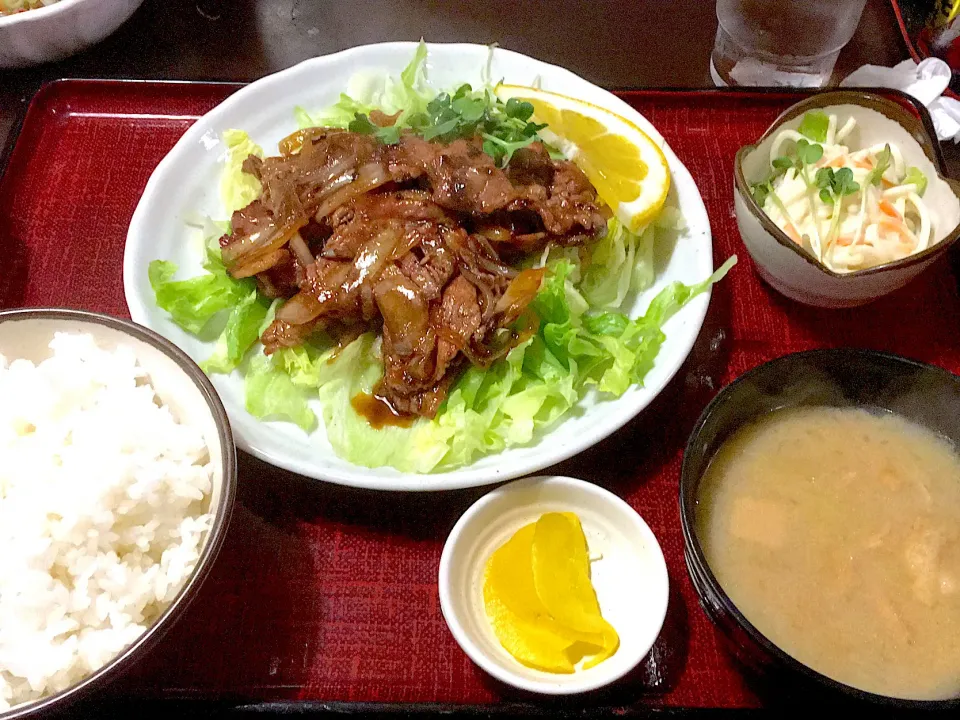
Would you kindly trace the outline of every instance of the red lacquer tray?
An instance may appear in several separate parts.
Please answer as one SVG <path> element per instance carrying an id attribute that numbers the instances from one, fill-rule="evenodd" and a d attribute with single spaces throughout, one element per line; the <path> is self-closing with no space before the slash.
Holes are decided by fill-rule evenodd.
<path id="1" fill-rule="evenodd" d="M 893 351 L 960 372 L 960 300 L 951 268 L 943 262 L 912 285 L 868 307 L 849 311 L 819 311 L 783 299 L 758 281 L 737 233 L 732 204 L 732 161 L 736 149 L 758 137 L 779 113 L 802 96 L 790 93 L 719 91 L 633 91 L 620 94 L 656 125 L 697 180 L 712 219 L 716 263 L 737 252 L 741 261 L 714 293 L 709 316 L 693 354 L 675 380 L 638 419 L 606 441 L 554 469 L 608 487 L 631 502 L 658 536 L 668 563 L 672 588 L 667 623 L 649 658 L 628 680 L 605 692 L 556 704 L 520 693 L 494 681 L 471 663 L 448 632 L 439 608 L 436 584 L 442 543 L 458 517 L 484 490 L 415 495 L 356 491 L 292 476 L 241 454 L 238 504 L 223 551 L 197 600 L 144 664 L 110 689 L 116 698 L 197 700 L 221 703 L 321 703 L 310 707 L 349 709 L 427 709 L 519 710 L 555 714 L 561 707 L 593 714 L 644 712 L 649 709 L 758 707 L 762 702 L 731 663 L 698 603 L 685 569 L 678 506 L 678 479 L 683 446 L 697 415 L 720 387 L 754 365 L 786 353 L 816 347 L 850 345 Z M 122 292 L 121 263 L 127 225 L 151 171 L 191 123 L 239 87 L 227 84 L 68 80 L 44 86 L 29 107 L 0 186 L 0 307 L 67 306 L 128 316 Z"/>

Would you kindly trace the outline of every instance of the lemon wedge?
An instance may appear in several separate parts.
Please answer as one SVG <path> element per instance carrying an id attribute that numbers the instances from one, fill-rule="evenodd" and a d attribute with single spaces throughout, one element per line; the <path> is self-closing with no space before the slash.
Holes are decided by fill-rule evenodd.
<path id="1" fill-rule="evenodd" d="M 502 84 L 493 89 L 497 97 L 504 102 L 512 98 L 530 103 L 534 109 L 533 120 L 548 125 L 539 134 L 548 143 L 559 149 L 582 169 L 596 189 L 601 199 L 608 204 L 622 223 L 632 231 L 638 231 L 654 218 L 665 202 L 670 186 L 670 172 L 665 155 L 657 143 L 631 121 L 604 108 L 573 98 L 531 87 Z"/>

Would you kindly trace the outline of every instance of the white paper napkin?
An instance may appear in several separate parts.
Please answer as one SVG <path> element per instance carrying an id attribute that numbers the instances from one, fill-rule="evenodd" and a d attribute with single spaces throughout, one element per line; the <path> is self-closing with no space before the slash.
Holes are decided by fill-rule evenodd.
<path id="1" fill-rule="evenodd" d="M 839 84 L 843 87 L 884 87 L 900 90 L 912 96 L 925 105 L 930 112 L 939 140 L 952 139 L 955 143 L 960 142 L 960 100 L 941 96 L 951 80 L 951 68 L 940 58 L 928 58 L 918 63 L 911 59 L 903 61 L 892 68 L 874 65 L 865 65 L 852 73 Z"/>

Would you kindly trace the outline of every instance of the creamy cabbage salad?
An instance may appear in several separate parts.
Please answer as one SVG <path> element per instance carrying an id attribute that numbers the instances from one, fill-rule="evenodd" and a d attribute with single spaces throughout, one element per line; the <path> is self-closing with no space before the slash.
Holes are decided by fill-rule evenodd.
<path id="1" fill-rule="evenodd" d="M 767 180 L 753 186 L 754 197 L 768 216 L 797 244 L 808 250 L 827 267 L 836 272 L 845 273 L 890 263 L 923 251 L 935 243 L 934 222 L 923 198 L 928 179 L 918 168 L 908 166 L 901 150 L 895 143 L 881 143 L 857 149 L 852 141 L 858 124 L 852 116 L 841 124 L 837 115 L 812 110 L 806 114 L 797 130 L 785 129 L 776 135 L 770 148 L 770 174 Z"/>

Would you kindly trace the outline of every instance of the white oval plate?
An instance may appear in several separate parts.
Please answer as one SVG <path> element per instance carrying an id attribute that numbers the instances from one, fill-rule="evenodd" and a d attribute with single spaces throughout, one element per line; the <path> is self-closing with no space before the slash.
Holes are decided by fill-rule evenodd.
<path id="1" fill-rule="evenodd" d="M 148 263 L 157 258 L 178 262 L 182 278 L 200 274 L 202 251 L 185 222 L 198 214 L 224 218 L 218 187 L 225 150 L 220 138 L 224 129 L 243 129 L 270 154 L 276 153 L 276 143 L 297 128 L 292 111 L 298 104 L 309 111 L 325 109 L 334 103 L 356 73 L 371 71 L 396 75 L 411 60 L 417 44 L 406 42 L 364 46 L 312 59 L 258 81 L 237 92 L 191 127 L 156 169 L 147 184 L 129 227 L 124 259 L 124 291 L 132 318 L 176 343 L 198 362 L 212 353 L 212 343 L 202 341 L 176 326 L 156 304 L 147 276 Z M 607 437 L 643 410 L 672 378 L 692 348 L 707 311 L 710 293 L 705 293 L 685 306 L 664 328 L 667 338 L 643 387 L 633 387 L 617 400 L 599 400 L 587 394 L 579 409 L 528 446 L 512 448 L 456 470 L 426 475 L 405 474 L 390 468 L 363 468 L 337 458 L 321 427 L 309 436 L 291 423 L 259 421 L 244 410 L 243 380 L 238 373 L 211 377 L 229 414 L 238 446 L 269 463 L 306 476 L 352 486 L 384 490 L 442 490 L 496 483 L 537 471 L 568 458 Z M 660 247 L 656 284 L 638 298 L 628 314 L 639 317 L 659 290 L 675 280 L 691 284 L 706 279 L 713 270 L 711 235 L 705 205 L 691 176 L 650 123 L 620 99 L 568 71 L 510 51 L 495 49 L 491 59 L 487 46 L 466 44 L 430 44 L 426 74 L 432 86 L 443 90 L 463 83 L 482 84 L 482 73 L 489 60 L 492 79 L 525 85 L 539 81 L 544 89 L 578 97 L 613 110 L 636 123 L 662 145 L 672 173 L 671 199 L 679 208 L 688 226 L 671 253 Z"/>

